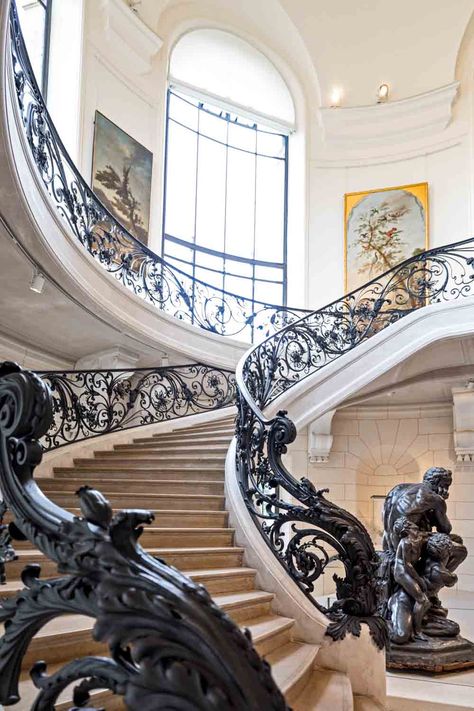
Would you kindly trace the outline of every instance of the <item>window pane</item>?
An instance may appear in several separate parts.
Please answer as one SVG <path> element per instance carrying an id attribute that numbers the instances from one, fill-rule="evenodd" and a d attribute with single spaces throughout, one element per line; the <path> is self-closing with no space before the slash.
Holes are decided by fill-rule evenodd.
<path id="1" fill-rule="evenodd" d="M 201 134 L 212 138 L 217 141 L 221 141 L 223 143 L 227 143 L 227 136 L 228 124 L 225 119 L 214 115 L 203 109 L 200 114 L 200 132 Z"/>
<path id="2" fill-rule="evenodd" d="M 286 146 L 286 137 L 279 134 L 275 134 L 262 131 L 258 133 L 257 149 L 258 153 L 279 158 L 285 158 Z"/>
<path id="3" fill-rule="evenodd" d="M 174 123 L 169 123 L 166 186 L 166 211 L 165 232 L 173 236 L 190 241 L 194 241 L 196 174 L 197 138 L 196 134 Z"/>
<path id="4" fill-rule="evenodd" d="M 250 299 L 252 298 L 253 284 L 253 280 L 244 279 L 236 277 L 226 275 L 225 280 L 225 290 L 234 294 Z"/>
<path id="5" fill-rule="evenodd" d="M 230 122 L 229 125 L 229 136 L 228 141 L 231 146 L 235 148 L 239 148 L 253 153 L 256 152 L 257 140 L 256 141 L 257 132 L 256 130 Z"/>
<path id="6" fill-rule="evenodd" d="M 226 171 L 226 147 L 221 144 L 200 136 L 199 153 L 198 183 L 197 206 L 196 231 L 196 243 L 218 251 L 224 251 L 225 219 Z"/>
<path id="7" fill-rule="evenodd" d="M 284 219 L 285 167 L 285 162 L 259 156 L 257 160 L 257 190 L 256 201 L 257 205 L 256 216 L 256 251 L 255 258 L 261 260 L 283 262 L 284 258 Z M 274 209 L 277 204 L 280 209 Z"/>
<path id="8" fill-rule="evenodd" d="M 18 13 L 22 31 L 28 53 L 38 85 L 42 88 L 43 67 L 45 48 L 45 34 L 46 12 L 45 7 L 37 0 L 19 0 L 17 3 Z"/>
<path id="9" fill-rule="evenodd" d="M 265 279 L 265 280 L 278 282 L 279 281 L 283 281 L 283 269 L 267 267 L 259 266 L 257 265 L 255 268 L 255 278 L 260 279 Z"/>
<path id="10" fill-rule="evenodd" d="M 249 258 L 253 258 L 254 240 L 255 194 L 255 157 L 251 154 L 229 149 L 228 161 L 227 184 L 226 244 L 226 251 L 232 254 Z"/>
<path id="11" fill-rule="evenodd" d="M 170 91 L 169 100 L 169 117 L 189 128 L 197 131 L 198 127 L 198 121 L 199 111 L 196 105 L 192 103 L 192 100 L 186 100 L 171 92 Z"/>
<path id="12" fill-rule="evenodd" d="M 218 289 L 222 289 L 223 285 L 223 275 L 216 272 L 196 267 L 195 272 L 195 277 L 205 283 L 215 287 Z"/>
<path id="13" fill-rule="evenodd" d="M 177 244 L 169 240 L 165 240 L 165 255 L 171 256 L 179 258 L 188 262 L 192 262 L 193 256 L 193 250 L 189 248 L 184 247 L 183 245 Z"/>
<path id="14" fill-rule="evenodd" d="M 283 303 L 283 290 L 281 286 L 277 284 L 268 283 L 256 281 L 255 284 L 255 295 L 254 297 L 256 301 L 260 301 L 274 305 L 279 305 Z"/>
<path id="15" fill-rule="evenodd" d="M 245 262 L 241 262 L 227 258 L 226 259 L 226 272 L 231 273 L 235 275 L 239 275 L 248 277 L 252 278 L 253 274 L 253 265 Z"/>

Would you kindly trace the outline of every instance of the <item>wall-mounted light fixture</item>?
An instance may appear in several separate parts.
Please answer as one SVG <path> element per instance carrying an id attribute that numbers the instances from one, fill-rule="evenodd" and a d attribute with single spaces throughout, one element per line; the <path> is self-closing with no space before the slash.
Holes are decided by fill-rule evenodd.
<path id="1" fill-rule="evenodd" d="M 386 83 L 382 83 L 379 87 L 377 93 L 377 103 L 383 103 L 388 101 L 389 100 L 390 88 L 388 84 Z"/>
<path id="2" fill-rule="evenodd" d="M 31 290 L 39 294 L 41 294 L 43 291 L 45 283 L 45 279 L 44 275 L 35 268 L 30 284 L 30 290 Z"/>
<path id="3" fill-rule="evenodd" d="M 330 101 L 330 106 L 333 108 L 339 107 L 341 104 L 343 93 L 342 89 L 339 87 L 334 87 L 331 92 Z"/>

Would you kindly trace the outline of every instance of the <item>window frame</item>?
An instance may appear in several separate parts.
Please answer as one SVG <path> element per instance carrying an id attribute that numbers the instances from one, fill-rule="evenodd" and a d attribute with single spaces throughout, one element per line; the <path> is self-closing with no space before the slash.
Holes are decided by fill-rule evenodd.
<path id="1" fill-rule="evenodd" d="M 293 128 L 283 122 L 277 122 L 269 117 L 255 114 L 241 106 L 231 104 L 205 92 L 170 80 L 167 90 L 165 124 L 163 178 L 163 202 L 161 250 L 164 260 L 183 262 L 178 266 L 182 271 L 186 271 L 195 279 L 196 268 L 207 269 L 210 273 L 215 270 L 197 265 L 198 254 L 208 254 L 223 259 L 223 287 L 210 285 L 221 293 L 235 293 L 225 288 L 225 276 L 235 276 L 251 280 L 252 284 L 252 297 L 243 297 L 252 303 L 254 311 L 257 304 L 272 303 L 255 298 L 255 286 L 266 282 L 281 286 L 281 304 L 271 304 L 276 306 L 287 305 L 288 279 L 288 248 L 289 140 Z M 170 98 L 174 93 L 180 99 L 187 95 L 193 102 L 199 102 L 196 106 L 196 111 L 204 111 L 216 116 L 212 111 L 198 104 L 211 104 L 223 110 L 227 117 L 220 117 L 230 123 L 235 121 L 230 118 L 230 113 L 242 118 L 264 126 L 253 130 L 263 132 L 274 132 L 283 139 L 284 155 L 281 159 L 284 163 L 282 218 L 283 222 L 282 245 L 283 262 L 264 261 L 255 258 L 256 235 L 253 239 L 254 256 L 247 257 L 213 249 L 196 243 L 196 233 L 193 234 L 193 241 L 182 239 L 177 235 L 171 235 L 166 232 L 167 190 L 169 159 L 169 128 L 171 119 L 170 114 Z M 192 251 L 192 258 L 188 261 L 168 256 L 166 247 L 169 242 L 180 245 Z M 258 266 L 282 270 L 282 281 L 256 277 L 256 270 Z M 252 277 L 246 277 L 232 272 L 232 268 L 226 270 L 226 263 L 239 262 L 250 265 L 252 269 Z M 239 149 L 226 142 L 226 149 Z M 199 125 L 197 130 L 192 129 L 199 137 L 206 134 L 199 134 Z M 248 127 L 248 123 L 239 124 Z"/>

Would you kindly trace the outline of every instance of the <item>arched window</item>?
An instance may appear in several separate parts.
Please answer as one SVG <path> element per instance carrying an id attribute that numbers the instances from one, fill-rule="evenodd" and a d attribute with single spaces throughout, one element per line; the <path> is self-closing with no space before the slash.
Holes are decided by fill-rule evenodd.
<path id="1" fill-rule="evenodd" d="M 28 51 L 29 57 L 32 64 L 36 79 L 44 97 L 46 100 L 47 93 L 49 62 L 49 53 L 51 24 L 52 0 L 17 0 L 17 5 L 22 31 Z"/>
<path id="2" fill-rule="evenodd" d="M 163 252 L 165 258 L 183 270 L 216 287 L 256 301 L 280 305 L 286 301 L 287 257 L 288 138 L 294 123 L 293 102 L 283 79 L 268 59 L 246 42 L 229 33 L 217 30 L 196 30 L 184 36 L 177 44 L 171 56 L 167 112 L 164 209 Z"/>

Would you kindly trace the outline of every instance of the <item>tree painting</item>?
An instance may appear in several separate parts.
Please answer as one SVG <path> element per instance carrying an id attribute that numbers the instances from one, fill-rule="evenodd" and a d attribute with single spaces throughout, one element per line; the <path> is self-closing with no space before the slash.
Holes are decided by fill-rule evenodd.
<path id="1" fill-rule="evenodd" d="M 426 228 L 427 184 L 412 187 L 421 188 L 420 197 L 415 193 L 410 192 L 410 188 L 376 191 L 368 193 L 346 195 L 346 282 L 347 291 L 351 291 L 395 266 L 405 259 L 426 249 Z M 422 198 L 426 193 L 426 203 Z"/>
<path id="2" fill-rule="evenodd" d="M 96 111 L 96 117 L 94 143 L 93 188 L 99 198 L 119 222 L 138 239 L 146 244 L 148 240 L 152 167 L 152 153 L 101 114 Z"/>

